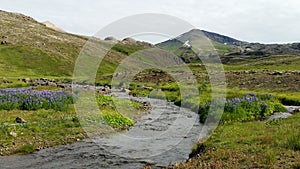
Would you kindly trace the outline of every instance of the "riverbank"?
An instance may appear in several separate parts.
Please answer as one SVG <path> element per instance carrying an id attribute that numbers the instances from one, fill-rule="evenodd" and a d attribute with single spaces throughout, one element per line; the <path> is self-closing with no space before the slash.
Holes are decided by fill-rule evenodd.
<path id="1" fill-rule="evenodd" d="M 80 121 L 72 103 L 68 104 L 62 104 L 60 100 L 51 93 L 60 93 L 61 90 L 41 90 L 35 91 L 26 88 L 16 90 L 12 89 L 3 91 L 1 99 L 0 122 L 0 155 L 26 154 L 30 153 L 54 146 L 65 145 L 80 141 L 88 137 L 88 136 L 82 127 L 82 122 L 86 122 L 87 124 L 93 123 L 93 121 Z M 98 120 L 103 117 L 105 123 L 117 131 L 125 130 L 134 124 L 136 119 L 146 114 L 148 108 L 142 103 L 115 98 L 115 101 L 120 102 L 125 105 L 131 105 L 131 109 L 127 110 L 132 117 L 126 117 L 118 113 L 111 97 L 98 95 L 97 100 L 102 115 L 90 116 L 89 119 Z M 113 130 L 108 131 L 104 129 L 101 131 L 97 130 L 98 134 L 102 133 L 103 135 L 108 134 Z M 23 102 L 27 99 L 28 103 Z M 25 100 L 18 97 L 26 98 Z M 37 94 L 39 98 L 35 98 Z M 33 99 L 29 101 L 30 97 Z M 64 107 L 57 107 L 60 105 Z M 21 121 L 16 119 L 22 119 Z"/>
<path id="2" fill-rule="evenodd" d="M 83 140 L 82 142 L 46 149 L 30 154 L 23 156 L 17 155 L 0 157 L 0 166 L 5 169 L 16 168 L 104 168 L 142 168 L 148 166 L 155 168 L 165 167 L 177 161 L 185 161 L 188 157 L 192 147 L 198 139 L 202 127 L 199 123 L 197 114 L 187 109 L 181 108 L 169 102 L 156 99 L 144 98 L 139 98 L 129 97 L 139 102 L 148 102 L 151 106 L 151 113 L 141 117 L 134 126 L 127 131 L 116 133 L 112 135 Z M 120 92 L 118 97 L 123 98 L 128 97 Z"/>
<path id="3" fill-rule="evenodd" d="M 196 168 L 269 168 L 299 168 L 300 164 L 298 159 L 300 159 L 300 122 L 300 114 L 298 113 L 283 120 L 277 119 L 278 120 L 257 121 L 247 122 L 243 123 L 239 122 L 223 124 L 218 127 L 210 138 L 205 142 L 199 142 L 197 146 L 194 150 L 194 156 L 184 163 L 178 163 L 175 168 L 193 169 Z"/>

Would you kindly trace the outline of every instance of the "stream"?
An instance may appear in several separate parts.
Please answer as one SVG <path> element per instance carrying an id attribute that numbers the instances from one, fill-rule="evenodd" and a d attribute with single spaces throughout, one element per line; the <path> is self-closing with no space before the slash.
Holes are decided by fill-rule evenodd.
<path id="1" fill-rule="evenodd" d="M 190 110 L 176 106 L 172 103 L 157 99 L 149 98 L 143 98 L 131 97 L 123 93 L 118 93 L 118 97 L 123 98 L 128 98 L 144 102 L 149 102 L 151 106 L 151 113 L 142 116 L 133 127 L 126 131 L 117 133 L 112 135 L 88 139 L 68 145 L 64 145 L 53 148 L 44 149 L 32 154 L 7 156 L 0 157 L 0 169 L 14 169 L 18 168 L 35 169 L 52 169 L 89 168 L 122 168 L 126 169 L 133 168 L 142 168 L 149 165 L 153 168 L 162 168 L 167 166 L 176 162 L 181 162 L 187 160 L 193 146 L 200 137 L 200 133 L 202 126 L 199 122 L 198 115 Z"/>

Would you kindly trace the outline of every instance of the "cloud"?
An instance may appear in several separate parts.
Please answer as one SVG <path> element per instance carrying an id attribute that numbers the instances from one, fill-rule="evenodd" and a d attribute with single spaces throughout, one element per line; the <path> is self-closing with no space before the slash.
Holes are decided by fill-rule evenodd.
<path id="1" fill-rule="evenodd" d="M 254 0 L 250 1 L 246 0 L 187 0 L 183 1 L 179 0 L 146 0 L 142 1 L 138 0 L 128 0 L 124 1 L 116 0 L 111 0 L 107 1 L 101 0 L 96 1 L 94 0 L 54 0 L 50 1 L 42 0 L 10 0 L 1 2 L 1 9 L 11 11 L 19 12 L 33 17 L 40 21 L 49 20 L 66 30 L 73 33 L 92 35 L 105 26 L 110 23 L 121 18 L 132 15 L 142 13 L 160 13 L 172 15 L 183 19 L 200 28 L 231 36 L 238 39 L 253 42 L 263 42 L 267 43 L 278 42 L 289 42 L 300 41 L 300 35 L 297 30 L 300 30 L 300 11 L 298 8 L 300 5 L 300 1 L 294 0 Z"/>

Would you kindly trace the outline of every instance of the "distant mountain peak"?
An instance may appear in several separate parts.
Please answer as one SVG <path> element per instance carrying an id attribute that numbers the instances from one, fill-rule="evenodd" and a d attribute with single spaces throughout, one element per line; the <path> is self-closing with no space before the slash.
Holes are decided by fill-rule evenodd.
<path id="1" fill-rule="evenodd" d="M 223 35 L 216 33 L 203 30 L 197 29 L 192 29 L 192 30 L 184 34 L 189 34 L 189 36 L 193 36 L 197 34 L 203 34 L 209 39 L 213 41 L 228 45 L 234 45 L 239 46 L 244 43 L 248 43 L 246 42 L 245 42 L 232 38 L 228 36 Z"/>

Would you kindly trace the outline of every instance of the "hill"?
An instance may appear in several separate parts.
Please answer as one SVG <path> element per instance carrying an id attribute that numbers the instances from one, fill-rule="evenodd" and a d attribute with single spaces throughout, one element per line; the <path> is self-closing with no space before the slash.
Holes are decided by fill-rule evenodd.
<path id="1" fill-rule="evenodd" d="M 281 55 L 279 56 L 286 55 L 288 56 L 293 55 L 300 55 L 300 43 L 284 44 L 271 44 L 251 43 L 242 41 L 226 36 L 215 33 L 197 29 L 194 29 L 181 35 L 174 39 L 171 39 L 156 45 L 158 46 L 175 53 L 184 60 L 188 62 L 198 62 L 197 56 L 195 54 L 190 48 L 186 48 L 183 43 L 181 39 L 188 40 L 200 34 L 204 34 L 211 42 L 215 49 L 219 54 L 223 63 L 226 64 L 234 62 L 243 61 L 247 60 L 250 58 L 259 58 L 268 57 L 276 55 Z"/>
<path id="2" fill-rule="evenodd" d="M 0 76 L 7 77 L 41 77 L 45 76 L 66 77 L 72 76 L 74 65 L 80 51 L 90 37 L 81 36 L 67 33 L 62 31 L 52 24 L 48 24 L 40 23 L 32 18 L 22 14 L 0 11 L 0 61 Z M 139 42 L 131 43 L 124 43 L 127 41 L 123 41 L 118 45 L 116 46 L 108 53 L 99 69 L 99 73 L 106 74 L 113 71 L 113 68 L 117 66 L 119 61 L 127 55 L 140 49 L 152 47 L 148 44 Z M 95 43 L 101 44 L 108 43 L 105 40 L 95 39 Z"/>
<path id="3" fill-rule="evenodd" d="M 53 76 L 56 77 L 71 77 L 72 75 L 75 62 L 82 48 L 90 37 L 88 37 L 71 34 L 53 29 L 46 25 L 38 22 L 32 18 L 21 14 L 0 11 L 0 76 L 16 78 Z M 274 69 L 280 68 L 280 70 L 287 65 L 290 68 L 296 68 L 300 63 L 299 57 L 300 47 L 300 43 L 286 44 L 264 44 L 243 42 L 233 38 L 215 33 L 194 29 L 179 36 L 179 38 L 187 40 L 195 36 L 200 33 L 204 33 L 211 41 L 216 50 L 219 54 L 224 64 L 233 65 L 230 68 L 237 70 L 241 68 L 244 70 L 248 67 L 238 65 L 256 65 L 256 68 L 260 69 L 276 67 Z M 185 63 L 199 63 L 200 61 L 193 50 L 177 39 L 173 39 L 160 43 L 155 46 L 149 43 L 136 41 L 132 39 L 128 38 L 118 42 L 107 55 L 99 67 L 98 74 L 98 79 L 109 79 L 121 60 L 127 56 L 139 50 L 158 47 L 171 51 L 180 57 Z M 95 39 L 95 43 L 100 44 L 110 43 L 108 41 L 118 41 L 110 36 L 104 40 Z"/>

